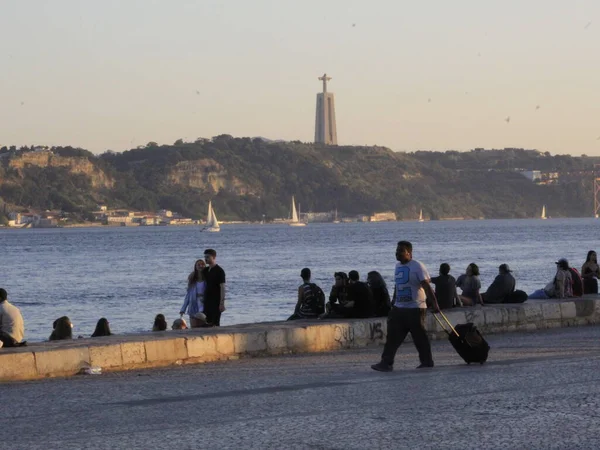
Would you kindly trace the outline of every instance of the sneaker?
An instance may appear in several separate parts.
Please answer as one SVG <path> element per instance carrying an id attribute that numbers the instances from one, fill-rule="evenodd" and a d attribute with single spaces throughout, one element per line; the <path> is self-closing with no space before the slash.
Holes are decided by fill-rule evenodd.
<path id="1" fill-rule="evenodd" d="M 417 365 L 417 369 L 428 368 L 433 368 L 434 366 L 433 362 L 432 362 L 428 364 L 420 364 L 418 367 Z"/>
<path id="2" fill-rule="evenodd" d="M 393 366 L 390 365 L 382 361 L 378 363 L 371 366 L 372 369 L 377 371 L 384 372 L 389 372 L 393 371 Z"/>

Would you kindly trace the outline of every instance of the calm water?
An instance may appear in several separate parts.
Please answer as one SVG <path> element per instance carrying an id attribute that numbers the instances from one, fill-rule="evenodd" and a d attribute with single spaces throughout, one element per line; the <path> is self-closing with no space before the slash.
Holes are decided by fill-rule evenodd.
<path id="1" fill-rule="evenodd" d="M 220 233 L 201 233 L 194 227 L 168 227 L 0 230 L 0 241 L 3 257 L 0 286 L 8 290 L 10 300 L 21 308 L 26 324 L 26 339 L 43 340 L 49 336 L 53 319 L 67 314 L 75 324 L 75 334 L 90 335 L 98 318 L 106 316 L 114 333 L 150 330 L 155 313 L 164 313 L 169 323 L 177 317 L 185 294 L 187 277 L 196 259 L 202 256 L 204 248 L 211 247 L 217 250 L 219 263 L 227 272 L 227 310 L 222 317 L 222 325 L 284 319 L 293 311 L 300 269 L 306 266 L 312 268 L 314 280 L 328 293 L 332 283 L 334 271 L 357 269 L 363 279 L 370 270 L 379 270 L 389 283 L 392 279 L 396 241 L 406 239 L 414 243 L 414 258 L 426 264 L 432 274 L 436 274 L 440 263 L 449 262 L 456 277 L 463 272 L 470 261 L 480 265 L 483 289 L 493 281 L 500 263 L 508 263 L 514 272 L 518 288 L 529 292 L 544 286 L 555 273 L 554 261 L 561 257 L 567 257 L 573 266 L 580 268 L 588 250 L 596 247 L 600 222 L 589 219 L 554 219 L 550 220 L 508 220 L 330 224 L 314 224 L 301 228 L 278 225 L 224 225 Z"/>

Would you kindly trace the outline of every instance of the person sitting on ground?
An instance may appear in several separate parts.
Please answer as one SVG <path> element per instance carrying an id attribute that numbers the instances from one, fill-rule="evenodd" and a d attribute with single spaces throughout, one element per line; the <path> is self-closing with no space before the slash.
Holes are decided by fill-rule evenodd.
<path id="1" fill-rule="evenodd" d="M 373 317 L 375 312 L 373 295 L 368 285 L 360 280 L 359 271 L 353 270 L 348 273 L 349 282 L 347 290 L 349 302 L 353 304 L 353 311 L 351 316 L 355 318 L 364 318 Z"/>
<path id="2" fill-rule="evenodd" d="M 507 264 L 501 264 L 499 267 L 499 273 L 496 277 L 493 282 L 488 288 L 486 292 L 482 294 L 483 301 L 486 303 L 505 303 L 508 296 L 514 292 L 516 283 L 515 279 L 511 273 L 512 272 Z"/>
<path id="3" fill-rule="evenodd" d="M 188 327 L 186 321 L 181 316 L 181 318 L 174 320 L 174 321 L 171 328 L 173 329 L 171 330 L 184 330 L 188 329 Z"/>
<path id="4" fill-rule="evenodd" d="M 462 303 L 456 291 L 456 280 L 453 276 L 449 274 L 450 270 L 450 265 L 447 263 L 441 263 L 439 270 L 439 276 L 431 278 L 430 282 L 435 285 L 435 293 L 438 303 L 440 309 L 448 309 L 454 306 L 462 306 Z"/>
<path id="5" fill-rule="evenodd" d="M 59 340 L 65 340 L 72 339 L 72 333 L 73 325 L 68 316 L 63 316 L 53 321 L 53 330 L 49 338 L 50 341 Z"/>
<path id="6" fill-rule="evenodd" d="M 111 336 L 112 334 L 110 330 L 109 323 L 107 319 L 106 318 L 102 318 L 98 320 L 96 327 L 91 337 Z"/>
<path id="7" fill-rule="evenodd" d="M 190 327 L 195 328 L 206 326 L 206 316 L 204 313 L 204 295 L 206 287 L 206 284 L 204 280 L 204 271 L 206 265 L 203 259 L 198 259 L 194 265 L 194 269 L 188 277 L 187 292 L 184 302 L 180 310 L 180 316 L 183 316 L 187 311 L 190 321 Z"/>
<path id="8" fill-rule="evenodd" d="M 600 267 L 598 264 L 596 251 L 590 250 L 587 255 L 586 260 L 582 267 L 581 271 L 581 275 L 583 279 L 583 290 L 584 294 L 598 294 L 598 280 L 600 277 Z"/>
<path id="9" fill-rule="evenodd" d="M 370 271 L 367 276 L 367 282 L 372 293 L 376 317 L 387 317 L 390 311 L 391 303 L 389 292 L 385 281 L 379 272 L 375 271 Z"/>
<path id="10" fill-rule="evenodd" d="M 353 312 L 353 303 L 350 303 L 348 297 L 348 275 L 344 272 L 335 272 L 334 276 L 335 278 L 335 283 L 330 292 L 328 303 L 325 306 L 326 312 L 318 317 L 320 318 L 340 318 L 351 317 Z"/>
<path id="11" fill-rule="evenodd" d="M 475 306 L 476 303 L 480 303 L 483 307 L 484 304 L 480 293 L 481 285 L 479 277 L 479 269 L 476 263 L 470 263 L 468 266 L 465 274 L 460 275 L 456 282 L 456 286 L 461 288 L 462 292 L 459 298 L 464 306 Z"/>
<path id="12" fill-rule="evenodd" d="M 309 268 L 303 268 L 300 274 L 303 281 L 303 284 L 298 287 L 297 298 L 297 303 L 293 315 L 288 318 L 288 320 L 305 319 L 317 318 L 324 313 L 325 307 L 325 296 L 321 288 L 315 284 L 311 282 L 311 272 Z"/>
<path id="13" fill-rule="evenodd" d="M 165 331 L 167 328 L 167 324 L 165 316 L 162 314 L 157 314 L 155 318 L 153 326 L 152 331 Z"/>
<path id="14" fill-rule="evenodd" d="M 2 343 L 4 347 L 12 347 L 26 345 L 26 342 L 23 341 L 24 333 L 24 322 L 20 310 L 9 302 L 6 289 L 0 288 L 0 343 Z"/>

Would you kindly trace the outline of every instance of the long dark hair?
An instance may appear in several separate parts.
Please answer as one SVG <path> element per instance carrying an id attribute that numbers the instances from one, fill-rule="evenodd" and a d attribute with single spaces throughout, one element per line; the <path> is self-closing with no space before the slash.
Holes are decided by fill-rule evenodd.
<path id="1" fill-rule="evenodd" d="M 370 271 L 367 275 L 367 281 L 370 287 L 373 288 L 383 288 L 383 289 L 387 290 L 387 286 L 381 274 L 377 271 Z"/>
<path id="2" fill-rule="evenodd" d="M 167 328 L 167 324 L 165 316 L 162 314 L 157 314 L 155 318 L 153 327 L 152 331 L 165 331 Z"/>
<path id="3" fill-rule="evenodd" d="M 192 286 L 193 284 L 203 280 L 203 276 L 202 271 L 197 269 L 197 265 L 199 261 L 204 263 L 204 259 L 199 259 L 195 261 L 193 270 L 188 277 L 188 287 Z"/>
<path id="4" fill-rule="evenodd" d="M 596 254 L 596 252 L 592 250 L 591 250 L 587 252 L 586 262 L 590 262 L 592 254 Z"/>
<path id="5" fill-rule="evenodd" d="M 72 324 L 68 316 L 63 316 L 53 321 L 53 330 L 51 334 L 49 339 L 50 341 L 57 340 L 72 339 Z"/>
<path id="6" fill-rule="evenodd" d="M 98 320 L 95 330 L 91 336 L 92 337 L 110 336 L 113 333 L 111 333 L 108 320 L 106 318 L 102 318 Z"/>
<path id="7" fill-rule="evenodd" d="M 468 267 L 471 267 L 473 277 L 474 276 L 479 276 L 480 274 L 479 268 L 477 264 L 473 263 L 470 263 Z"/>

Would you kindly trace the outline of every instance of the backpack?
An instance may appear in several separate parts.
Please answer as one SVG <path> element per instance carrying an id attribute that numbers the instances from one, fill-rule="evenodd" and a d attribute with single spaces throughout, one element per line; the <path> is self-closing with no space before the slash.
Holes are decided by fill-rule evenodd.
<path id="1" fill-rule="evenodd" d="M 571 273 L 572 281 L 572 287 L 573 297 L 581 297 L 583 294 L 583 281 L 577 269 L 573 268 L 569 268 L 569 272 Z"/>
<path id="2" fill-rule="evenodd" d="M 310 283 L 313 298 L 313 302 L 315 302 L 315 309 L 321 313 L 325 313 L 325 300 L 326 298 L 324 293 L 320 287 L 314 283 Z"/>

